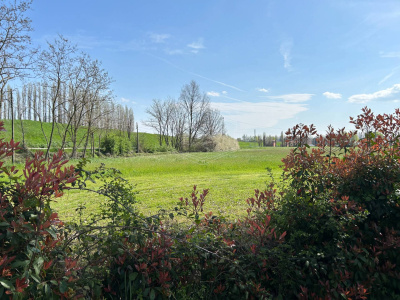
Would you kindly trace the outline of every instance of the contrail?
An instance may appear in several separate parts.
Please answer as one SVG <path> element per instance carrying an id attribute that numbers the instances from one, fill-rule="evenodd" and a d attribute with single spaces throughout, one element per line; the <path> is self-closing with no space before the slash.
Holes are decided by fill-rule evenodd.
<path id="1" fill-rule="evenodd" d="M 148 53 L 146 53 L 146 54 L 162 61 L 183 72 L 199 77 L 215 83 L 234 89 L 238 91 L 244 92 L 245 91 L 241 89 L 231 85 L 218 81 L 212 79 L 201 75 L 190 71 L 185 70 L 180 67 L 161 57 Z"/>
<path id="2" fill-rule="evenodd" d="M 221 97 L 229 99 L 240 102 L 245 103 L 246 101 L 241 100 L 234 98 L 226 96 L 221 96 Z"/>

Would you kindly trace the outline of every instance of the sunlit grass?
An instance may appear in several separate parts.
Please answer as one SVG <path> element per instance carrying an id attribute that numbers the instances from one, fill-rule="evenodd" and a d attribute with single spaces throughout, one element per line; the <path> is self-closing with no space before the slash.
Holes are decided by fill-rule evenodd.
<path id="1" fill-rule="evenodd" d="M 201 153 L 147 155 L 123 158 L 93 159 L 87 168 L 93 168 L 105 162 L 106 166 L 120 169 L 123 177 L 136 185 L 138 205 L 139 209 L 146 214 L 154 214 L 160 209 L 173 209 L 181 197 L 187 197 L 192 189 L 193 185 L 197 185 L 199 189 L 209 188 L 210 192 L 206 204 L 206 210 L 221 213 L 232 218 L 236 218 L 244 215 L 246 204 L 245 200 L 254 194 L 254 189 L 263 189 L 269 178 L 267 169 L 271 169 L 272 174 L 278 181 L 281 174 L 281 159 L 289 152 L 289 148 L 261 148 L 229 152 Z M 88 211 L 99 210 L 99 196 L 70 190 L 64 197 L 52 206 L 60 212 L 60 217 L 66 219 L 76 216 L 76 210 L 79 205 L 84 205 Z"/>

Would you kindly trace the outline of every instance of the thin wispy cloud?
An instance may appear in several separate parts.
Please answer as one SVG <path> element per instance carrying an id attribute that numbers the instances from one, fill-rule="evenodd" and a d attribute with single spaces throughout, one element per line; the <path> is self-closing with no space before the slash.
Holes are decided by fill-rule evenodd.
<path id="1" fill-rule="evenodd" d="M 241 92 L 243 92 L 245 91 L 235 86 L 219 81 L 209 78 L 193 72 L 189 71 L 186 70 L 161 57 L 148 53 L 146 53 L 146 54 L 164 62 L 181 71 L 209 81 L 219 84 L 223 86 L 228 87 Z"/>
<path id="2" fill-rule="evenodd" d="M 375 26 L 380 29 L 396 24 L 397 25 L 400 18 L 400 11 L 397 7 L 397 9 L 389 9 L 385 11 L 375 12 L 368 14 L 365 19 L 365 22 L 369 23 Z"/>
<path id="3" fill-rule="evenodd" d="M 228 92 L 226 91 L 222 91 L 222 94 L 226 95 Z"/>
<path id="4" fill-rule="evenodd" d="M 392 71 L 381 80 L 379 81 L 378 85 L 380 85 L 385 82 L 393 76 L 400 68 L 400 66 L 398 66 L 394 68 L 393 67 Z"/>
<path id="5" fill-rule="evenodd" d="M 161 34 L 151 33 L 149 34 L 150 40 L 154 43 L 166 43 L 164 42 L 172 36 L 169 34 Z"/>
<path id="6" fill-rule="evenodd" d="M 136 104 L 136 102 L 127 98 L 121 97 L 120 101 L 123 103 L 129 103 Z"/>
<path id="7" fill-rule="evenodd" d="M 350 97 L 349 97 L 348 101 L 351 103 L 366 103 L 371 101 L 376 100 L 386 99 L 392 97 L 396 94 L 400 92 L 400 84 L 396 84 L 392 86 L 392 87 L 369 94 L 357 94 Z"/>
<path id="8" fill-rule="evenodd" d="M 380 85 L 385 82 L 389 79 L 394 75 L 394 72 L 393 71 L 387 75 L 381 80 L 380 80 L 378 84 Z"/>
<path id="9" fill-rule="evenodd" d="M 188 73 L 204 79 L 221 85 L 227 87 L 229 87 L 238 91 L 244 92 L 245 91 L 241 89 L 231 85 L 218 81 L 211 79 L 207 77 L 203 76 L 199 74 L 188 71 L 184 71 Z"/>
<path id="10" fill-rule="evenodd" d="M 208 92 L 207 91 L 207 95 L 213 97 L 220 97 L 220 93 L 212 91 Z"/>
<path id="11" fill-rule="evenodd" d="M 184 51 L 180 49 L 164 49 L 164 52 L 169 55 L 179 55 L 184 54 Z"/>
<path id="12" fill-rule="evenodd" d="M 400 51 L 396 52 L 385 52 L 381 51 L 380 53 L 380 57 L 385 58 L 400 58 Z"/>
<path id="13" fill-rule="evenodd" d="M 198 40 L 191 43 L 186 46 L 191 49 L 190 51 L 195 54 L 197 54 L 199 51 L 200 50 L 205 48 L 204 43 L 204 42 L 203 38 L 199 38 Z"/>
<path id="14" fill-rule="evenodd" d="M 272 102 L 262 102 L 254 103 L 246 101 L 239 103 L 233 103 L 211 102 L 212 107 L 219 110 L 227 121 L 235 123 L 238 128 L 236 128 L 236 136 L 241 132 L 245 133 L 256 128 L 258 128 L 265 130 L 276 125 L 280 120 L 291 119 L 300 113 L 308 110 L 306 104 L 295 103 Z"/>
<path id="15" fill-rule="evenodd" d="M 222 97 L 227 99 L 237 101 L 235 102 L 240 102 L 244 103 L 245 101 L 231 97 L 227 96 L 222 96 Z"/>
<path id="16" fill-rule="evenodd" d="M 342 97 L 343 96 L 339 93 L 325 92 L 323 94 L 326 98 L 331 99 L 341 99 Z"/>
<path id="17" fill-rule="evenodd" d="M 284 102 L 291 103 L 305 102 L 311 99 L 314 94 L 310 94 L 305 93 L 301 94 L 289 94 L 274 96 L 268 96 L 269 99 L 282 99 Z"/>
<path id="18" fill-rule="evenodd" d="M 265 93 L 268 93 L 270 91 L 268 89 L 262 88 L 257 88 L 257 91 Z"/>
<path id="19" fill-rule="evenodd" d="M 206 48 L 204 46 L 204 42 L 203 38 L 199 38 L 198 40 L 191 43 L 187 45 L 187 47 L 197 50 Z"/>
<path id="20" fill-rule="evenodd" d="M 292 61 L 291 50 L 292 52 L 293 42 L 290 40 L 286 40 L 288 41 L 283 42 L 280 47 L 280 54 L 282 55 L 284 62 L 284 68 L 290 71 L 292 70 L 291 59 Z"/>

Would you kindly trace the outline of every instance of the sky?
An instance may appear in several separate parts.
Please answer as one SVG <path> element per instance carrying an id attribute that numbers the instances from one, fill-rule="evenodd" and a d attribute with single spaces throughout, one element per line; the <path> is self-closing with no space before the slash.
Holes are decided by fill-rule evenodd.
<path id="1" fill-rule="evenodd" d="M 235 137 L 257 134 L 278 135 L 298 123 L 315 124 L 319 132 L 323 133 L 328 125 L 352 129 L 348 116 L 357 116 L 366 105 L 376 113 L 391 113 L 400 106 L 400 1 L 396 0 L 305 0 L 145 0 L 34 0 L 29 14 L 34 30 L 32 34 L 33 43 L 43 46 L 61 34 L 94 59 L 98 59 L 114 80 L 112 87 L 117 102 L 133 108 L 139 131 L 152 131 L 141 123 L 150 117 L 145 113 L 153 99 L 178 98 L 183 86 L 195 79 L 203 92 L 208 94 L 212 107 L 219 109 L 224 118 L 228 135 Z"/>

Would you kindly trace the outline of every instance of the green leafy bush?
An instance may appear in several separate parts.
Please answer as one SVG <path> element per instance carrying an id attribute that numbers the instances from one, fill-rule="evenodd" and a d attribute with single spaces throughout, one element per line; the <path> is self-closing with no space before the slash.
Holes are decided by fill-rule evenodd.
<path id="1" fill-rule="evenodd" d="M 27 159 L 22 174 L 13 166 L 9 167 L 4 165 L 4 158 L 12 155 L 12 151 L 17 149 L 18 143 L 6 142 L 0 139 L 0 170 L 1 174 L 0 193 L 0 298 L 27 299 L 54 299 L 76 296 L 79 292 L 74 287 L 78 269 L 76 257 L 61 246 L 64 238 L 63 229 L 63 224 L 58 218 L 57 214 L 51 210 L 50 204 L 53 199 L 62 196 L 63 192 L 76 177 L 73 167 L 63 167 L 67 161 L 62 161 L 62 153 L 58 152 L 48 162 L 44 158 L 43 153 L 38 153 L 31 159 Z M 0 123 L 0 130 L 3 130 L 2 123 Z"/>
<path id="2" fill-rule="evenodd" d="M 104 153 L 118 156 L 119 155 L 125 155 L 134 150 L 133 149 L 132 143 L 127 137 L 123 137 L 116 135 L 108 135 L 103 138 L 102 137 L 101 145 L 101 149 L 102 147 Z"/>

